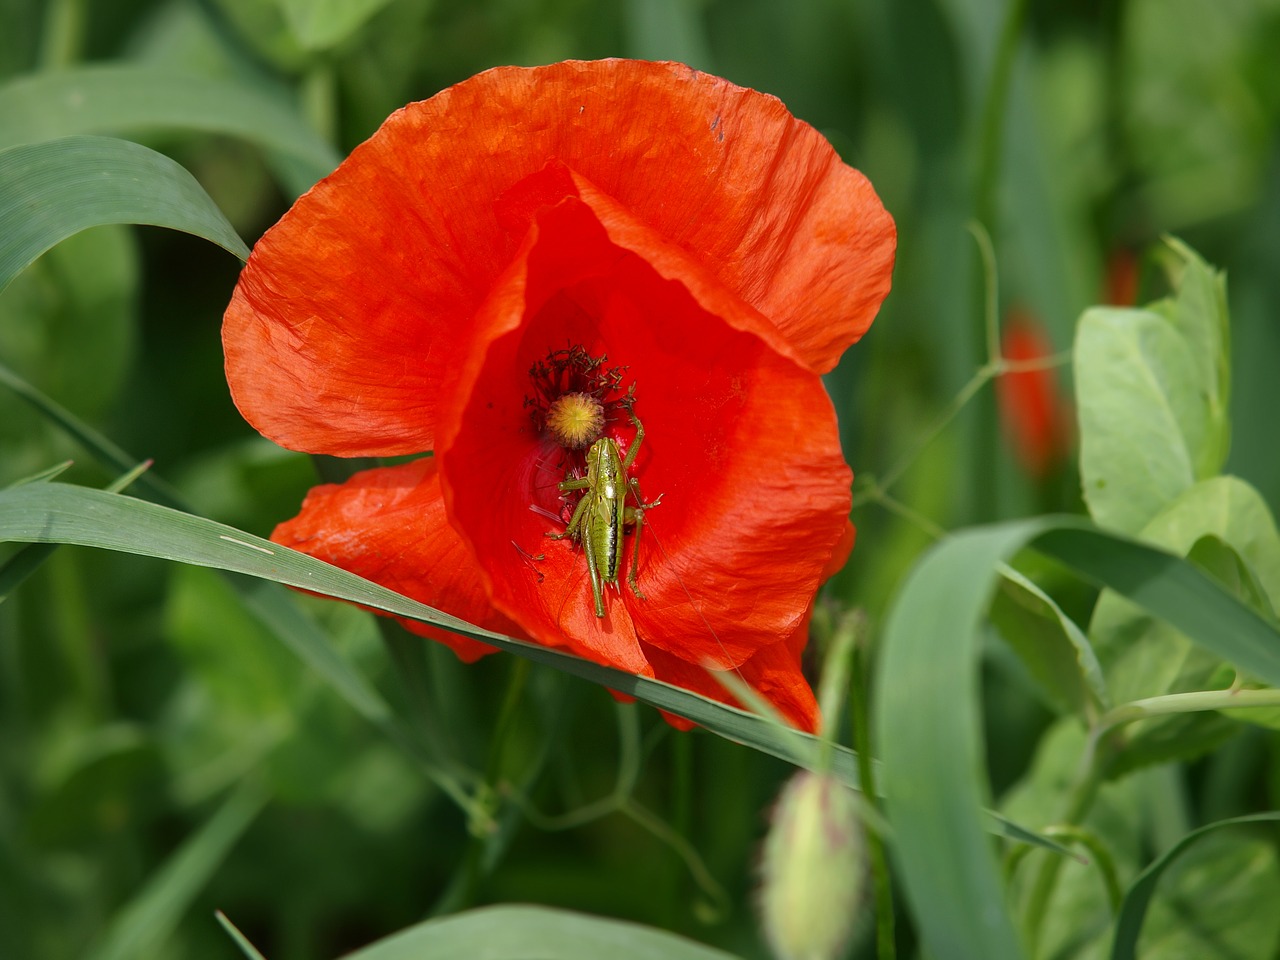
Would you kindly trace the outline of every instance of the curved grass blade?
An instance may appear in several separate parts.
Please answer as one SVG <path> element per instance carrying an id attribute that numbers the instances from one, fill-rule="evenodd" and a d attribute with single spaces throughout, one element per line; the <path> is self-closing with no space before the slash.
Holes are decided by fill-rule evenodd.
<path id="1" fill-rule="evenodd" d="M 115 960 L 156 955 L 194 899 L 204 887 L 236 842 L 257 816 L 267 799 L 261 787 L 248 782 L 233 793 L 203 826 L 183 843 L 151 877 L 141 891 L 117 913 L 103 940 L 85 955 L 87 960 Z"/>
<path id="2" fill-rule="evenodd" d="M 1036 549 L 1062 562 L 1090 581 L 1113 590 L 1171 624 L 1201 646 L 1270 685 L 1280 687 L 1280 629 L 1238 599 L 1217 582 L 1188 561 L 1126 537 L 1106 533 L 1078 518 L 1051 518 L 1040 524 L 1031 544 Z"/>
<path id="3" fill-rule="evenodd" d="M 225 932 L 229 935 L 245 957 L 249 960 L 267 960 L 226 916 L 222 911 L 218 909 L 215 913 L 216 919 Z"/>
<path id="4" fill-rule="evenodd" d="M 596 684 L 613 689 L 696 722 L 717 735 L 810 770 L 820 756 L 818 738 L 790 729 L 782 730 L 767 719 L 656 680 L 623 673 L 553 650 L 482 630 L 338 568 L 225 525 L 140 500 L 65 484 L 38 484 L 39 490 L 27 488 L 0 492 L 0 539 L 50 543 L 69 543 L 167 559 L 244 574 L 439 625 Z M 388 726 L 389 709 L 374 689 L 305 624 L 296 622 L 301 615 L 273 591 L 248 589 L 236 583 L 247 605 L 362 715 L 394 733 L 394 725 Z M 1064 847 L 988 810 L 983 815 L 985 828 L 995 834 L 1070 855 Z M 829 744 L 830 771 L 853 789 L 859 789 L 856 754 L 844 746 Z"/>
<path id="5" fill-rule="evenodd" d="M 720 735 L 799 766 L 809 765 L 816 754 L 816 737 L 791 732 L 781 737 L 770 722 L 752 714 L 702 697 L 666 683 L 613 670 L 546 647 L 525 643 L 475 627 L 343 570 L 223 524 L 122 495 L 47 482 L 0 492 L 0 540 L 68 543 L 161 558 L 254 576 L 447 628 L 638 699 L 687 718 Z M 854 752 L 837 747 L 832 754 L 832 772 L 853 788 L 858 785 Z"/>
<path id="6" fill-rule="evenodd" d="M 600 918 L 553 908 L 521 905 L 502 905 L 482 908 L 418 924 L 347 956 L 345 960 L 418 960 L 427 956 L 435 960 L 523 960 L 533 956 L 545 960 L 599 960 L 602 956 L 617 960 L 736 960 L 732 955 L 667 932 L 629 922 Z"/>
<path id="7" fill-rule="evenodd" d="M 1110 956 L 1112 960 L 1134 960 L 1138 941 L 1146 912 L 1155 893 L 1158 882 L 1166 869 L 1189 847 L 1200 838 L 1222 827 L 1266 821 L 1280 821 L 1280 811 L 1271 811 L 1227 819 L 1208 824 L 1189 833 L 1144 869 L 1126 893 L 1118 916 Z"/>
<path id="8" fill-rule="evenodd" d="M 57 548 L 59 544 L 49 543 L 29 543 L 0 564 L 0 603 L 4 602 L 18 586 L 40 567 Z M 147 461 L 136 466 L 104 488 L 109 492 L 120 492 L 127 488 L 152 465 Z M 50 479 L 63 471 L 69 463 L 59 465 L 47 472 Z"/>
<path id="9" fill-rule="evenodd" d="M 985 777 L 979 732 L 978 635 L 997 581 L 996 566 L 1013 554 L 1032 531 L 1022 525 L 960 532 L 931 550 L 915 567 L 896 598 L 887 619 L 876 678 L 875 721 L 886 810 L 894 835 L 894 853 L 928 953 L 939 958 L 1011 960 L 1023 956 L 1007 909 L 991 842 L 984 828 Z"/>
<path id="10" fill-rule="evenodd" d="M 340 159 L 334 148 L 306 124 L 282 91 L 276 94 L 238 81 L 209 78 L 149 65 L 105 64 L 21 77 L 0 88 L 0 148 L 81 134 L 117 135 L 167 129 L 199 131 L 234 136 L 289 158 L 298 171 L 288 185 L 300 193 L 335 168 Z"/>
<path id="11" fill-rule="evenodd" d="M 116 223 L 149 224 L 184 231 L 216 243 L 244 261 L 249 250 L 201 186 L 185 169 L 164 155 L 128 141 L 99 137 L 71 137 L 0 150 L 0 290 L 39 256 L 65 238 L 90 227 Z"/>

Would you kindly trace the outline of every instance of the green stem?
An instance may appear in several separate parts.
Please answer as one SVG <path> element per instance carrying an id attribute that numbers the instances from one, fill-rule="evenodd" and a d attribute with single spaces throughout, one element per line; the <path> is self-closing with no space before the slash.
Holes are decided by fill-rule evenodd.
<path id="1" fill-rule="evenodd" d="M 860 635 L 864 642 L 855 643 L 851 658 L 850 711 L 861 786 L 866 803 L 878 807 L 871 751 L 871 740 L 869 728 L 867 650 L 865 639 L 868 635 L 865 631 Z M 878 831 L 866 830 L 865 838 L 873 887 L 876 922 L 877 957 L 881 960 L 896 960 L 895 934 L 895 917 L 892 885 L 885 845 Z"/>
<path id="2" fill-rule="evenodd" d="M 41 70 L 56 70 L 68 68 L 79 60 L 83 45 L 85 18 L 84 0 L 52 0 L 46 8 L 38 61 Z"/>
<path id="3" fill-rule="evenodd" d="M 998 246 L 997 185 L 1005 136 L 1005 121 L 1011 76 L 1028 5 L 1026 0 L 1010 0 L 995 55 L 983 104 L 977 163 L 974 208 L 977 219 L 994 240 L 988 243 L 993 248 Z M 997 486 L 998 438 L 994 400 L 989 399 L 981 404 L 975 426 L 973 467 L 974 473 L 974 503 L 976 519 L 981 522 L 997 516 L 998 494 Z M 997 354 L 991 350 L 992 326 L 987 316 L 995 311 L 988 311 L 985 300 L 975 327 L 975 351 L 979 355 L 987 354 L 988 363 Z M 992 299 L 994 294 L 987 290 L 986 299 Z"/>
<path id="4" fill-rule="evenodd" d="M 1095 737 L 1122 725 L 1153 717 L 1184 713 L 1245 708 L 1271 708 L 1280 707 L 1280 689 L 1229 689 L 1164 695 L 1130 702 L 1112 709 L 1099 719 L 1095 733 Z"/>
<path id="5" fill-rule="evenodd" d="M 957 394 L 936 421 L 925 433 L 893 467 L 883 475 L 878 484 L 879 489 L 887 492 L 914 463 L 920 455 L 947 427 L 986 383 L 991 380 L 998 370 L 989 363 L 981 367 Z"/>
<path id="6" fill-rule="evenodd" d="M 1032 881 L 1027 900 L 1025 919 L 1026 939 L 1030 954 L 1034 956 L 1042 927 L 1063 861 L 1058 854 L 1043 853 Z M 1099 773 L 1103 766 L 1097 750 L 1091 749 L 1083 760 L 1081 770 L 1068 796 L 1063 813 L 1056 821 L 1060 830 L 1070 829 L 1082 821 L 1096 798 L 1101 779 Z"/>

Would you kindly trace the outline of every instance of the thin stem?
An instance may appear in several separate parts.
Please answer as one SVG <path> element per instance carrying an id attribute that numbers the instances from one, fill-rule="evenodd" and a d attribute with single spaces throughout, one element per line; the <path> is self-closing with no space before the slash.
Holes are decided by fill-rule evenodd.
<path id="1" fill-rule="evenodd" d="M 80 59 L 83 44 L 86 15 L 83 0 L 52 0 L 46 8 L 38 62 L 41 70 L 58 70 L 70 67 Z"/>
<path id="2" fill-rule="evenodd" d="M 998 276 L 995 253 L 990 234 L 985 226 L 979 220 L 970 223 L 968 228 L 978 247 L 983 271 L 983 287 L 984 303 L 983 314 L 986 346 L 985 357 L 987 363 L 993 365 L 997 363 L 1001 356 L 998 308 Z"/>
<path id="3" fill-rule="evenodd" d="M 1000 232 L 997 211 L 997 186 L 1005 137 L 1005 121 L 1012 72 L 1028 4 L 1026 0 L 1010 0 L 1008 5 L 983 102 L 978 151 L 974 203 L 975 217 L 989 234 L 987 248 L 997 248 Z M 998 491 L 996 464 L 998 460 L 998 435 L 994 403 L 985 401 L 976 420 L 973 442 L 974 510 L 977 520 L 993 519 L 997 513 Z M 991 358 L 998 354 L 990 345 L 997 336 L 992 318 L 996 312 L 988 305 L 982 311 L 974 330 L 974 350 Z M 988 304 L 997 296 L 989 283 L 986 293 Z"/>
<path id="4" fill-rule="evenodd" d="M 867 663 L 868 655 L 867 632 L 863 630 L 853 648 L 850 667 L 849 706 L 861 787 L 867 803 L 878 809 L 870 742 Z M 877 830 L 866 830 L 865 837 L 873 888 L 876 923 L 877 957 L 881 960 L 896 960 L 895 932 L 895 918 L 892 883 L 884 841 Z"/>
<path id="5" fill-rule="evenodd" d="M 886 492 L 897 483 L 920 455 L 950 424 L 960 412 L 978 392 L 997 373 L 993 364 L 984 364 L 956 395 L 936 421 L 896 464 L 882 476 L 878 484 L 879 488 Z"/>
<path id="6" fill-rule="evenodd" d="M 1032 880 L 1025 915 L 1026 940 L 1030 951 L 1034 956 L 1041 930 L 1063 861 L 1062 857 L 1045 853 Z M 1102 767 L 1097 751 L 1090 749 L 1082 761 L 1081 770 L 1068 796 L 1062 816 L 1057 819 L 1060 829 L 1066 829 L 1081 822 L 1092 805 L 1101 781 L 1099 772 Z"/>
<path id="7" fill-rule="evenodd" d="M 1095 731 L 1095 737 L 1122 725 L 1157 716 L 1228 709 L 1249 708 L 1272 708 L 1280 706 L 1280 689 L 1233 689 L 1205 691 L 1165 695 L 1133 701 L 1114 708 L 1100 718 Z"/>

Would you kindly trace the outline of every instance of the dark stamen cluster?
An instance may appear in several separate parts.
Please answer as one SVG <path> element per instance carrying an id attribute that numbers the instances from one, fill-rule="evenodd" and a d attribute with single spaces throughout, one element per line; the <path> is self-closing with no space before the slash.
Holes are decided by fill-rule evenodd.
<path id="1" fill-rule="evenodd" d="M 530 415 L 535 427 L 540 433 L 546 431 L 548 411 L 556 400 L 567 394 L 582 394 L 595 398 L 605 409 L 625 404 L 633 389 L 622 399 L 609 401 L 605 398 L 619 391 L 627 367 L 623 365 L 607 366 L 607 355 L 592 356 L 582 345 L 570 344 L 563 348 L 550 350 L 545 359 L 537 361 L 530 367 L 529 374 L 534 394 L 525 397 L 524 406 L 530 410 Z"/>

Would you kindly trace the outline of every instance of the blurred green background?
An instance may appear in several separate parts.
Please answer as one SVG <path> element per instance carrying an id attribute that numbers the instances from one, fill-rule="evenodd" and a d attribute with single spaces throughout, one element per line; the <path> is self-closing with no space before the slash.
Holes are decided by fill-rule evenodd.
<path id="1" fill-rule="evenodd" d="M 885 473 L 912 451 L 984 359 L 981 262 L 968 223 L 980 217 L 997 250 L 999 311 L 1024 310 L 1065 350 L 1080 310 L 1103 299 L 1127 256 L 1137 264 L 1143 300 L 1163 291 L 1143 252 L 1164 233 L 1175 233 L 1228 274 L 1233 324 L 1234 443 L 1228 465 L 1280 506 L 1277 369 L 1280 354 L 1280 0 L 1127 0 L 1009 4 L 971 0 L 623 0 L 46 0 L 0 0 L 0 148 L 55 134 L 71 107 L 46 81 L 91 65 L 125 66 L 222 82 L 209 103 L 175 116 L 164 85 L 135 85 L 130 103 L 75 123 L 154 146 L 192 171 L 250 244 L 316 175 L 309 166 L 203 117 L 240 109 L 230 90 L 248 89 L 301 121 L 337 161 L 394 110 L 492 65 L 617 56 L 675 59 L 778 96 L 871 179 L 900 229 L 895 287 L 872 331 L 829 379 L 854 473 Z M 749 907 L 754 858 L 770 800 L 787 768 L 704 734 L 676 735 L 648 708 L 616 707 L 602 691 L 498 655 L 470 668 L 348 607 L 310 602 L 339 647 L 417 721 L 418 749 L 391 742 L 305 669 L 210 571 L 65 548 L 0 608 L 0 957 L 151 956 L 231 958 L 237 951 L 211 918 L 221 908 L 272 960 L 337 955 L 439 911 L 486 902 L 533 901 L 640 920 L 763 957 Z M 315 475 L 311 460 L 264 442 L 237 416 L 222 378 L 219 323 L 240 265 L 222 250 L 182 234 L 114 227 L 90 230 L 53 249 L 0 295 L 0 361 L 171 480 L 200 513 L 262 535 L 294 512 Z M 900 501 L 942 528 L 1079 506 L 1078 480 L 1069 462 L 1047 478 L 1028 477 L 1001 441 L 987 392 L 915 459 L 894 490 Z M 872 504 L 857 509 L 858 549 L 830 593 L 877 616 L 929 536 L 920 526 Z M 99 486 L 111 479 L 38 413 L 0 390 L 0 486 L 71 457 L 70 479 Z M 1001 787 L 1018 775 L 1049 715 L 1022 684 L 997 670 L 989 697 L 992 779 Z M 440 768 L 511 785 L 545 815 L 616 797 L 570 829 L 496 798 L 498 834 L 469 833 L 468 818 L 424 770 L 423 754 Z M 148 883 L 192 907 L 146 914 Z"/>

